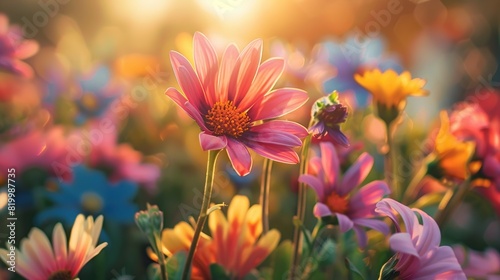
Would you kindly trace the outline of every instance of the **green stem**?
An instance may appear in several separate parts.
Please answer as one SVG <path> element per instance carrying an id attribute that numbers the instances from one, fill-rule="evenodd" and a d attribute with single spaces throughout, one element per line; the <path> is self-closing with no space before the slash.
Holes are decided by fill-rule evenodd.
<path id="1" fill-rule="evenodd" d="M 269 230 L 269 201 L 270 183 L 271 179 L 272 165 L 273 161 L 267 158 L 265 158 L 263 166 L 263 172 L 261 180 L 260 202 L 262 209 L 262 218 L 263 230 L 262 235 L 266 234 Z"/>
<path id="2" fill-rule="evenodd" d="M 168 275 L 166 269 L 166 260 L 162 249 L 163 247 L 160 236 L 156 234 L 155 233 L 155 238 L 156 248 L 157 252 L 156 253 L 158 257 L 158 262 L 160 266 L 162 280 L 168 280 Z"/>
<path id="3" fill-rule="evenodd" d="M 407 205 L 412 203 L 415 201 L 418 194 L 419 188 L 417 187 L 421 184 L 419 184 L 426 175 L 428 170 L 427 166 L 430 158 L 434 157 L 432 156 L 428 156 L 423 160 L 422 164 L 418 170 L 413 177 L 409 184 L 407 189 L 405 191 L 403 198 L 403 204 Z"/>
<path id="4" fill-rule="evenodd" d="M 206 221 L 208 216 L 207 211 L 210 203 L 212 192 L 215 167 L 216 160 L 220 150 L 209 150 L 208 153 L 207 167 L 206 176 L 203 199 L 193 238 L 190 248 L 183 271 L 182 275 L 182 279 L 185 280 L 189 279 L 190 270 L 199 239 L 201 233 Z"/>
<path id="5" fill-rule="evenodd" d="M 436 222 L 441 229 L 448 219 L 460 204 L 464 200 L 465 196 L 470 189 L 471 188 L 470 179 L 467 179 L 458 186 L 453 193 L 449 199 L 443 199 L 444 203 L 440 204 L 437 212 L 435 218 Z"/>
<path id="6" fill-rule="evenodd" d="M 300 252 L 301 230 L 299 226 L 296 226 L 294 230 L 293 249 L 292 263 L 291 270 L 290 279 L 295 279 L 296 272 L 296 268 L 300 260 Z M 299 183 L 298 198 L 297 213 L 296 215 L 298 220 L 303 224 L 304 220 L 306 204 L 306 185 L 302 183 Z M 307 167 L 309 151 L 309 147 L 312 139 L 312 135 L 309 135 L 305 138 L 301 153 L 300 175 L 307 174 Z"/>
<path id="7" fill-rule="evenodd" d="M 391 189 L 391 195 L 394 199 L 399 200 L 400 196 L 398 169 L 397 161 L 398 159 L 398 150 L 395 146 L 393 137 L 393 133 L 395 129 L 395 125 L 392 123 L 387 123 L 387 139 L 388 151 L 385 156 L 385 177 L 388 184 Z"/>

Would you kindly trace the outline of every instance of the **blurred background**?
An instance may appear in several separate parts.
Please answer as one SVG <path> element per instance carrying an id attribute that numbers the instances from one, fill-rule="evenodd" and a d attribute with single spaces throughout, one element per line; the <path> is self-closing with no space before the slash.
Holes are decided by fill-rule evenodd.
<path id="1" fill-rule="evenodd" d="M 500 62 L 500 2 L 495 0 L 474 1 L 404 0 L 160 0 L 0 0 L 0 91 L 0 186 L 6 185 L 6 169 L 16 167 L 16 213 L 18 217 L 17 240 L 23 238 L 34 225 L 50 233 L 56 222 L 63 222 L 67 230 L 78 213 L 103 214 L 105 218 L 103 238 L 111 244 L 82 273 L 81 279 L 119 279 L 119 275 L 132 275 L 141 280 L 150 261 L 145 252 L 147 241 L 134 226 L 133 214 L 148 203 L 157 204 L 165 214 L 165 226 L 170 227 L 192 215 L 197 216 L 201 202 L 206 156 L 198 144 L 199 128 L 163 94 L 168 86 L 178 87 L 170 65 L 169 52 L 176 49 L 192 61 L 192 35 L 199 30 L 212 41 L 220 56 L 228 43 L 235 42 L 240 49 L 257 37 L 264 40 L 263 60 L 273 56 L 284 56 L 288 65 L 278 85 L 299 87 L 308 91 L 310 98 L 308 105 L 285 117 L 307 125 L 310 114 L 310 106 L 314 100 L 336 89 L 349 106 L 352 117 L 344 126 L 354 146 L 347 162 L 365 149 L 376 155 L 385 142 L 381 126 L 365 108 L 370 104 L 368 94 L 354 82 L 353 75 L 371 68 L 409 70 L 413 76 L 425 79 L 429 97 L 410 99 L 407 106 L 408 117 L 401 129 L 408 149 L 416 147 L 429 136 L 440 110 L 450 108 L 457 101 L 478 98 L 500 85 L 498 66 Z M 491 204 L 482 205 L 480 196 L 473 196 L 466 216 L 482 218 L 463 220 L 458 225 L 462 232 L 451 234 L 458 227 L 451 227 L 449 240 L 466 242 L 471 248 L 500 247 L 500 223 Z M 283 239 L 290 239 L 292 234 L 292 217 L 295 211 L 298 166 L 275 164 L 271 200 L 271 227 L 280 229 Z M 253 203 L 257 203 L 262 159 L 256 156 L 252 174 L 238 178 L 224 157 L 219 162 L 213 202 L 228 202 L 235 193 L 247 194 Z M 6 215 L 6 190 L 2 187 L 0 194 L 0 214 Z M 382 168 L 376 166 L 372 178 L 383 178 Z M 8 279 L 14 275 L 0 274 L 0 279 Z M 381 165 L 382 156 L 376 162 Z"/>

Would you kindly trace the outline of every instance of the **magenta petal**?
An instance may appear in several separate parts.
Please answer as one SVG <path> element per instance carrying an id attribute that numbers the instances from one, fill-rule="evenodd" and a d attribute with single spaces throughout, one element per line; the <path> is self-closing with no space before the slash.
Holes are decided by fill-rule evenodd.
<path id="1" fill-rule="evenodd" d="M 200 144 L 201 146 L 204 151 L 211 150 L 219 150 L 225 148 L 227 145 L 227 138 L 224 136 L 216 136 L 205 133 L 207 132 L 202 131 L 199 135 Z"/>
<path id="2" fill-rule="evenodd" d="M 230 44 L 226 49 L 222 57 L 218 73 L 217 72 L 216 91 L 219 95 L 219 101 L 228 101 L 228 95 L 231 78 L 234 69 L 237 65 L 237 61 L 239 53 L 237 48 L 234 44 Z"/>
<path id="3" fill-rule="evenodd" d="M 324 175 L 328 185 L 334 187 L 335 192 L 343 196 L 345 193 L 341 193 L 341 189 L 337 185 L 336 179 L 340 173 L 339 162 L 337 154 L 333 144 L 326 142 L 321 142 L 320 144 L 321 154 L 322 166 L 324 170 Z"/>
<path id="4" fill-rule="evenodd" d="M 246 133 L 245 138 L 255 142 L 259 142 L 264 144 L 266 143 L 286 146 L 293 147 L 298 147 L 302 145 L 301 140 L 295 135 L 277 130 L 268 129 L 263 123 L 262 125 L 254 126 Z"/>
<path id="5" fill-rule="evenodd" d="M 174 51 L 171 51 L 170 54 L 171 63 L 177 80 L 183 92 L 190 103 L 193 104 L 200 112 L 205 106 L 204 102 L 205 98 L 205 95 L 202 87 L 198 77 L 188 60 L 182 55 Z"/>
<path id="6" fill-rule="evenodd" d="M 333 214 L 329 208 L 328 207 L 328 206 L 322 203 L 318 202 L 319 203 L 316 203 L 313 209 L 313 213 L 315 217 L 323 217 L 332 216 Z"/>
<path id="7" fill-rule="evenodd" d="M 277 131 L 284 132 L 295 135 L 296 136 L 301 139 L 307 136 L 308 134 L 307 129 L 301 125 L 297 123 L 289 121 L 283 120 L 271 120 L 273 121 L 268 121 L 251 129 L 254 130 L 254 128 L 262 129 L 266 128 L 265 129 L 269 131 Z"/>
<path id="8" fill-rule="evenodd" d="M 404 205 L 392 199 L 388 198 L 385 198 L 376 204 L 376 208 L 375 212 L 382 214 L 390 218 L 394 223 L 398 231 L 400 231 L 399 222 L 395 214 L 395 212 L 400 214 L 406 227 L 406 231 L 410 233 L 414 233 L 414 226 L 418 225 L 418 221 L 415 215 L 411 209 Z"/>
<path id="9" fill-rule="evenodd" d="M 368 217 L 374 214 L 375 207 L 377 202 L 381 201 L 384 196 L 390 193 L 390 191 L 387 185 L 384 181 L 374 181 L 369 183 L 363 187 L 351 198 L 350 203 L 350 209 L 352 216 L 359 217 Z"/>
<path id="10" fill-rule="evenodd" d="M 238 108 L 240 103 L 245 97 L 247 93 L 250 88 L 255 77 L 260 64 L 262 53 L 262 39 L 256 39 L 249 44 L 240 54 L 239 60 L 240 62 L 236 80 L 236 91 L 232 99 Z M 230 96 L 233 93 L 229 92 Z M 234 71 L 232 75 L 236 74 Z M 233 75 L 233 79 L 235 78 Z"/>
<path id="11" fill-rule="evenodd" d="M 395 233 L 391 236 L 389 240 L 390 246 L 393 251 L 414 256 L 418 258 L 420 257 L 414 245 L 412 240 L 410 234 L 406 233 Z"/>
<path id="12" fill-rule="evenodd" d="M 334 213 L 337 217 L 339 225 L 341 232 L 346 232 L 352 228 L 354 224 L 352 220 L 347 216 L 343 214 L 338 213 Z"/>
<path id="13" fill-rule="evenodd" d="M 367 227 L 376 230 L 384 234 L 384 235 L 388 235 L 389 233 L 389 229 L 388 225 L 384 222 L 380 220 L 371 219 L 365 218 L 367 219 L 360 218 L 358 219 L 354 219 L 355 226 L 356 225 Z"/>
<path id="14" fill-rule="evenodd" d="M 201 116 L 199 111 L 191 104 L 187 100 L 187 99 L 174 88 L 168 88 L 165 94 L 169 97 L 180 107 L 193 119 L 197 122 L 201 129 L 206 131 L 209 129 L 207 129 Z"/>
<path id="15" fill-rule="evenodd" d="M 312 188 L 315 192 L 317 196 L 317 200 L 319 201 L 323 201 L 324 199 L 324 192 L 325 192 L 323 183 L 317 178 L 315 176 L 304 174 L 306 175 L 302 175 L 298 178 L 298 182 L 306 184 Z"/>
<path id="16" fill-rule="evenodd" d="M 342 188 L 339 193 L 340 195 L 344 195 L 350 192 L 360 184 L 364 180 L 371 170 L 373 163 L 373 158 L 369 154 L 365 152 L 365 153 L 361 154 L 356 161 L 349 169 L 344 175 L 342 180 L 341 187 Z"/>
<path id="17" fill-rule="evenodd" d="M 356 223 L 353 227 L 353 231 L 354 230 L 358 240 L 359 245 L 361 248 L 365 248 L 367 244 L 367 238 L 365 230 L 361 227 L 360 226 L 356 226 Z"/>
<path id="18" fill-rule="evenodd" d="M 284 67 L 284 60 L 281 58 L 272 58 L 262 63 L 259 68 L 252 84 L 246 95 L 244 96 L 242 101 L 240 102 L 239 107 L 243 112 L 250 108 L 259 97 L 264 95 L 270 91 L 274 86 L 281 75 L 283 71 Z"/>
<path id="19" fill-rule="evenodd" d="M 430 258 L 426 259 L 421 265 L 416 275 L 415 279 L 461 279 L 465 280 L 467 279 L 452 249 L 447 246 L 443 246 L 435 249 Z M 486 278 L 489 279 L 496 279 L 494 278 Z"/>
<path id="20" fill-rule="evenodd" d="M 440 230 L 435 220 L 426 213 L 419 209 L 413 209 L 419 213 L 422 219 L 422 227 L 421 225 L 422 231 L 419 237 L 419 241 L 416 245 L 417 249 L 420 253 L 425 253 L 429 251 L 434 248 L 439 246 L 441 241 L 441 237 Z"/>
<path id="21" fill-rule="evenodd" d="M 304 104 L 305 104 L 308 99 L 307 93 L 302 90 L 291 88 L 281 88 L 283 89 L 278 89 L 271 92 L 267 95 L 261 97 L 257 100 L 252 108 L 248 112 L 249 117 L 254 121 L 275 118 L 282 116 L 293 111 L 297 109 Z"/>
<path id="22" fill-rule="evenodd" d="M 272 144 L 262 143 L 253 141 L 249 139 L 245 139 L 245 144 L 250 148 L 260 155 L 275 161 L 290 164 L 297 164 L 300 160 L 296 152 L 290 147 Z"/>
<path id="23" fill-rule="evenodd" d="M 245 145 L 238 141 L 234 140 L 230 138 L 227 138 L 227 153 L 233 167 L 237 174 L 241 176 L 245 176 L 249 174 L 252 166 L 252 159 L 250 154 L 248 150 Z"/>
<path id="24" fill-rule="evenodd" d="M 196 71 L 202 85 L 205 90 L 206 98 L 207 102 L 211 107 L 216 102 L 215 87 L 216 76 L 218 69 L 218 61 L 216 53 L 210 42 L 208 40 L 202 33 L 196 32 L 193 39 L 194 43 L 194 56 Z"/>

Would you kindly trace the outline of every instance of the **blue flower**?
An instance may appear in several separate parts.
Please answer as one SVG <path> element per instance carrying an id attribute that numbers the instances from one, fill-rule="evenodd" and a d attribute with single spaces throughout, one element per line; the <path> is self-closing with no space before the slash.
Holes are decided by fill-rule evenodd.
<path id="1" fill-rule="evenodd" d="M 122 224 L 134 223 L 134 216 L 138 209 L 131 201 L 135 196 L 137 192 L 137 185 L 129 181 L 120 181 L 116 183 L 110 183 L 104 174 L 96 170 L 92 170 L 82 166 L 75 166 L 73 169 L 73 179 L 71 183 L 62 182 L 58 184 L 59 188 L 59 192 L 45 192 L 44 194 L 47 199 L 54 203 L 52 207 L 41 212 L 35 217 L 35 223 L 40 224 L 44 223 L 50 220 L 62 221 L 68 224 L 72 223 L 78 214 L 91 215 L 95 217 L 99 215 L 103 215 L 107 221 L 111 221 Z"/>
<path id="2" fill-rule="evenodd" d="M 323 46 L 326 50 L 328 54 L 328 60 L 337 70 L 337 76 L 327 80 L 323 84 L 323 91 L 329 93 L 333 91 L 343 92 L 352 91 L 355 95 L 359 106 L 363 107 L 367 106 L 369 99 L 369 93 L 354 80 L 354 74 L 362 72 L 369 69 L 378 68 L 382 70 L 393 69 L 398 72 L 403 71 L 397 58 L 393 56 L 388 56 L 384 55 L 384 50 L 385 46 L 383 40 L 379 38 L 363 38 L 351 35 L 343 43 L 333 42 L 324 42 Z"/>
<path id="3" fill-rule="evenodd" d="M 78 112 L 75 120 L 77 124 L 83 124 L 89 119 L 99 117 L 103 115 L 115 99 L 116 100 L 122 92 L 122 88 L 119 86 L 111 82 L 111 74 L 110 69 L 104 66 L 100 66 L 89 74 L 79 79 L 78 83 L 79 85 L 79 94 L 76 100 L 74 101 Z"/>

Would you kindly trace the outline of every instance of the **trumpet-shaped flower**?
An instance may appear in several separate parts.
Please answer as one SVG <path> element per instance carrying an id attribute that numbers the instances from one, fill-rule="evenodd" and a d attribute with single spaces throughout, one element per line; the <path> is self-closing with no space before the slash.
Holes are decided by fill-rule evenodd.
<path id="1" fill-rule="evenodd" d="M 34 228 L 30 231 L 29 236 L 21 241 L 20 250 L 16 250 L 16 272 L 22 276 L 29 280 L 53 280 L 57 279 L 66 280 L 71 280 L 75 278 L 86 263 L 99 254 L 102 249 L 107 246 L 106 242 L 100 244 L 96 247 L 102 227 L 103 217 L 99 216 L 95 221 L 92 216 L 86 218 L 80 213 L 75 220 L 71 232 L 69 243 L 61 223 L 56 224 L 52 236 L 52 246 L 46 235 L 39 228 Z M 8 251 L 4 249 L 0 249 L 0 257 L 6 264 L 9 260 L 7 256 Z"/>
<path id="2" fill-rule="evenodd" d="M 174 51 L 170 53 L 171 62 L 177 80 L 184 94 L 182 94 L 174 88 L 168 88 L 166 94 L 192 118 L 196 121 L 202 131 L 199 136 L 201 146 L 203 150 L 215 150 L 226 149 L 230 160 L 237 173 L 242 176 L 248 174 L 251 169 L 252 161 L 248 148 L 263 156 L 279 162 L 292 164 L 299 162 L 299 157 L 293 149 L 302 145 L 300 138 L 307 136 L 307 130 L 297 123 L 281 120 L 262 121 L 280 117 L 302 106 L 308 99 L 306 92 L 292 88 L 282 88 L 271 91 L 284 68 L 284 60 L 279 58 L 271 58 L 261 64 L 262 40 L 254 40 L 240 53 L 234 44 L 227 47 L 220 62 L 213 47 L 205 36 L 197 32 L 194 36 L 194 51 L 195 69 L 184 56 Z"/>
<path id="3" fill-rule="evenodd" d="M 227 275 L 232 279 L 242 279 L 253 269 L 263 262 L 277 246 L 281 235 L 275 228 L 262 236 L 261 204 L 251 205 L 247 197 L 240 195 L 236 195 L 229 204 L 227 218 L 219 211 L 212 212 L 209 217 L 209 226 L 212 238 L 203 234 L 194 257 L 192 279 L 210 279 L 210 264 L 215 263 L 223 267 Z M 195 230 L 186 223 L 182 222 L 173 229 L 164 229 L 162 240 L 165 247 L 171 254 L 181 250 L 188 250 Z"/>
<path id="4" fill-rule="evenodd" d="M 469 161 L 474 152 L 474 143 L 469 141 L 467 142 L 460 141 L 450 132 L 450 122 L 446 111 L 442 111 L 440 115 L 441 119 L 441 125 L 435 143 L 435 152 L 437 156 L 438 171 L 443 175 L 458 179 L 463 180 L 469 175 L 468 165 Z"/>
<path id="5" fill-rule="evenodd" d="M 30 57 L 35 54 L 39 49 L 38 43 L 32 40 L 24 40 L 22 34 L 22 28 L 15 26 L 9 26 L 9 19 L 4 15 L 0 13 L 0 68 L 12 73 L 28 77 L 33 76 L 33 71 L 30 66 L 20 60 Z"/>
<path id="6" fill-rule="evenodd" d="M 483 252 L 479 252 L 468 249 L 467 250 L 462 246 L 454 246 L 453 249 L 458 261 L 462 266 L 463 270 L 467 277 L 477 278 L 491 280 L 500 280 L 500 253 L 494 249 L 490 248 Z"/>
<path id="7" fill-rule="evenodd" d="M 390 271 L 389 274 L 394 275 L 399 279 L 408 280 L 447 279 L 466 279 L 465 275 L 462 270 L 452 249 L 447 246 L 440 246 L 441 236 L 437 223 L 426 213 L 418 209 L 411 209 L 404 205 L 392 199 L 386 198 L 379 202 L 375 211 L 390 218 L 394 223 L 397 232 L 390 237 L 389 242 L 391 249 L 397 252 L 392 261 L 389 261 L 386 265 L 383 272 Z M 400 226 L 397 214 L 399 214 L 403 220 L 404 228 Z M 413 211 L 417 212 L 422 220 L 422 224 L 419 223 L 419 219 Z"/>
<path id="8" fill-rule="evenodd" d="M 321 153 L 321 157 L 315 157 L 310 160 L 309 167 L 312 174 L 300 175 L 299 181 L 308 185 L 313 188 L 316 193 L 318 200 L 313 210 L 316 217 L 320 217 L 335 216 L 338 220 L 339 225 L 342 232 L 354 229 L 360 244 L 363 248 L 367 242 L 367 237 L 362 227 L 368 227 L 379 231 L 383 233 L 388 233 L 388 226 L 382 221 L 372 219 L 376 216 L 375 209 L 375 205 L 386 195 L 391 193 L 386 183 L 382 181 L 374 181 L 369 183 L 357 191 L 355 190 L 364 180 L 370 171 L 373 165 L 373 159 L 368 153 L 363 153 L 343 176 L 341 179 L 340 174 L 339 160 L 334 147 L 331 143 L 327 142 L 320 143 Z"/>

